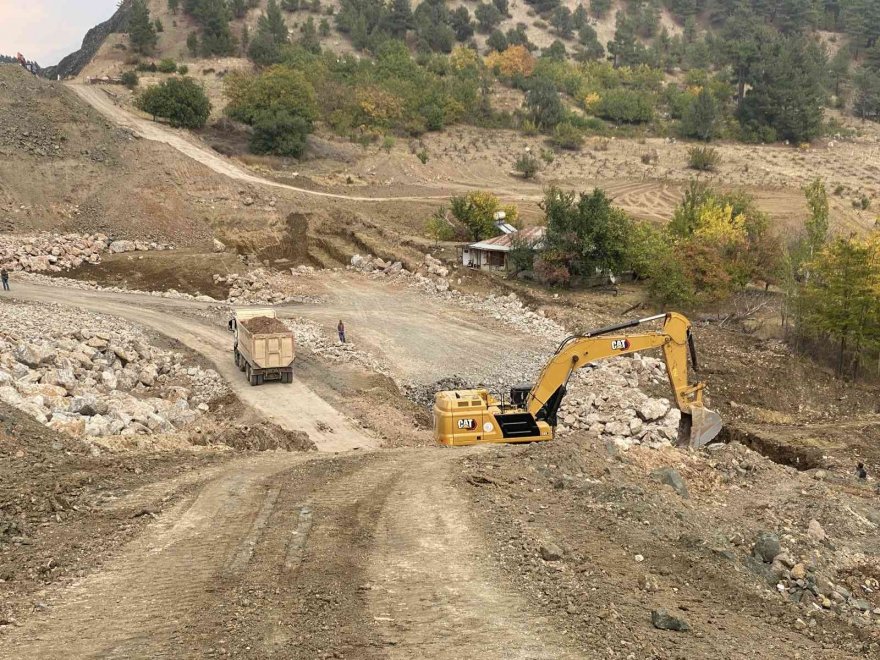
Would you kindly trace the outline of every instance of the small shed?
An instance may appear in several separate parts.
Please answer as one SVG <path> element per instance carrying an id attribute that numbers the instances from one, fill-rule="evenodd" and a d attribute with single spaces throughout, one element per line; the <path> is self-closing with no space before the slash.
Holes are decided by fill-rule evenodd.
<path id="1" fill-rule="evenodd" d="M 514 241 L 519 240 L 537 247 L 542 243 L 545 232 L 545 227 L 530 227 L 518 231 L 514 230 L 489 239 L 468 245 L 462 249 L 462 264 L 467 267 L 478 269 L 495 270 L 508 270 L 508 254 L 513 247 Z"/>

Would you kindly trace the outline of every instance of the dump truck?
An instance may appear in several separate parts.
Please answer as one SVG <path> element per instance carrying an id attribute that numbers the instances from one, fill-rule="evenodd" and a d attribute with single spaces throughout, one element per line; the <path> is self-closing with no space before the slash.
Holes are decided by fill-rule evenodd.
<path id="1" fill-rule="evenodd" d="M 279 381 L 283 383 L 291 383 L 293 378 L 293 363 L 295 355 L 294 336 L 290 329 L 276 317 L 275 309 L 238 309 L 229 324 L 230 329 L 234 334 L 234 358 L 236 366 L 245 373 L 251 386 L 260 385 L 267 381 Z"/>

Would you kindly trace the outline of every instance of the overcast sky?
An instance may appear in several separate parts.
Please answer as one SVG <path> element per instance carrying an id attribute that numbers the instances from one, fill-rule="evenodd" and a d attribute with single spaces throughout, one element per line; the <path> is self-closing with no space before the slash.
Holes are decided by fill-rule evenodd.
<path id="1" fill-rule="evenodd" d="M 21 52 L 28 60 L 35 60 L 43 67 L 56 64 L 61 58 L 78 49 L 87 30 L 112 16 L 119 0 L 0 0 L 0 54 L 11 55 Z"/>

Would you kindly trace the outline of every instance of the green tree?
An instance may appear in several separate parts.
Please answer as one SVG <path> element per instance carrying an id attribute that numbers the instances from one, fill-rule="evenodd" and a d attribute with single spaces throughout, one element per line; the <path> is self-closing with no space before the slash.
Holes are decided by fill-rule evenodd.
<path id="1" fill-rule="evenodd" d="M 247 6 L 245 0 L 230 0 L 230 9 L 232 13 L 235 18 L 240 19 L 246 15 L 247 11 Z"/>
<path id="2" fill-rule="evenodd" d="M 579 30 L 589 24 L 588 21 L 589 16 L 587 11 L 583 4 L 579 3 L 572 14 L 572 22 L 575 30 Z"/>
<path id="3" fill-rule="evenodd" d="M 164 32 L 164 26 L 159 18 L 156 18 L 154 22 L 155 32 L 160 33 Z"/>
<path id="4" fill-rule="evenodd" d="M 499 30 L 494 30 L 488 38 L 486 44 L 489 49 L 499 52 L 502 52 L 508 48 L 508 42 L 504 33 Z"/>
<path id="5" fill-rule="evenodd" d="M 447 218 L 447 208 L 441 205 L 432 215 L 426 223 L 425 228 L 426 235 L 437 243 L 450 241 L 456 236 L 456 229 L 452 222 Z"/>
<path id="6" fill-rule="evenodd" d="M 155 118 L 160 117 L 168 120 L 173 127 L 191 128 L 196 129 L 204 126 L 210 114 L 211 105 L 201 85 L 189 77 L 172 77 L 155 86 L 148 88 L 137 97 L 136 102 L 137 107 Z"/>
<path id="7" fill-rule="evenodd" d="M 121 76 L 121 81 L 128 89 L 132 90 L 138 86 L 139 82 L 139 78 L 136 72 L 132 71 L 125 71 Z"/>
<path id="8" fill-rule="evenodd" d="M 289 31 L 280 8 L 276 0 L 268 0 L 266 12 L 258 19 L 258 31 L 265 30 L 270 34 L 274 42 L 280 46 L 289 43 Z"/>
<path id="9" fill-rule="evenodd" d="M 178 10 L 179 6 L 179 0 L 167 0 L 167 5 L 169 10 L 172 14 L 176 14 Z"/>
<path id="10" fill-rule="evenodd" d="M 584 57 L 589 60 L 602 59 L 605 55 L 605 50 L 598 40 L 598 36 L 594 28 L 590 24 L 585 24 L 578 30 L 578 39 L 583 48 Z"/>
<path id="11" fill-rule="evenodd" d="M 720 115 L 716 100 L 705 85 L 698 95 L 693 99 L 684 112 L 682 119 L 681 129 L 684 136 L 696 138 L 705 141 L 710 141 L 717 136 L 720 122 Z"/>
<path id="12" fill-rule="evenodd" d="M 415 29 L 419 39 L 419 46 L 422 50 L 446 53 L 450 53 L 455 42 L 455 34 L 450 25 L 450 16 L 449 11 L 444 0 L 424 0 L 417 7 L 413 14 Z"/>
<path id="13" fill-rule="evenodd" d="M 550 21 L 559 36 L 563 38 L 568 39 L 572 37 L 574 28 L 574 20 L 571 10 L 565 6 L 560 6 L 554 11 Z"/>
<path id="14" fill-rule="evenodd" d="M 296 115 L 281 109 L 258 110 L 253 117 L 253 131 L 250 142 L 251 152 L 259 154 L 272 154 L 282 156 L 300 157 L 305 151 L 307 143 L 307 137 L 311 130 L 311 122 L 302 116 Z"/>
<path id="15" fill-rule="evenodd" d="M 855 238 L 838 238 L 827 246 L 810 265 L 811 276 L 801 292 L 800 306 L 804 312 L 803 321 L 809 334 L 835 342 L 837 346 L 837 371 L 840 376 L 846 375 L 857 376 L 864 348 L 871 348 L 876 351 L 880 346 L 880 298 L 877 294 L 880 286 L 880 240 L 876 234 L 866 240 Z"/>
<path id="16" fill-rule="evenodd" d="M 295 117 L 301 117 L 310 124 L 316 119 L 318 111 L 314 88 L 307 80 L 302 72 L 278 64 L 268 68 L 256 77 L 238 73 L 228 75 L 225 82 L 225 94 L 228 100 L 226 112 L 230 117 L 248 124 L 254 124 L 259 114 L 264 111 L 283 112 Z"/>
<path id="17" fill-rule="evenodd" d="M 616 19 L 616 28 L 613 40 L 608 43 L 608 52 L 612 56 L 615 67 L 622 66 L 634 66 L 645 63 L 647 56 L 647 51 L 637 38 L 634 22 L 622 12 L 618 12 Z"/>
<path id="18" fill-rule="evenodd" d="M 613 206 L 609 197 L 600 189 L 596 189 L 589 195 L 583 193 L 576 197 L 573 192 L 566 192 L 553 186 L 546 191 L 541 207 L 545 214 L 547 228 L 545 239 L 546 251 L 539 257 L 567 270 L 571 275 L 592 276 L 597 272 L 612 273 L 622 272 L 627 264 L 631 220 L 625 212 Z"/>
<path id="19" fill-rule="evenodd" d="M 552 82 L 544 78 L 533 79 L 526 95 L 525 105 L 534 124 L 540 129 L 546 130 L 553 128 L 564 119 L 565 111 L 556 88 Z"/>
<path id="20" fill-rule="evenodd" d="M 466 195 L 453 197 L 450 201 L 450 209 L 453 216 L 466 227 L 472 239 L 477 241 L 499 234 L 496 224 L 495 215 L 498 211 L 505 211 L 507 222 L 513 222 L 516 218 L 516 207 L 502 207 L 498 198 L 493 194 L 483 191 L 473 191 Z"/>
<path id="21" fill-rule="evenodd" d="M 192 32 L 188 34 L 186 43 L 188 50 L 193 57 L 197 56 L 200 50 L 200 46 L 197 32 Z"/>
<path id="22" fill-rule="evenodd" d="M 302 27 L 302 33 L 299 42 L 300 46 L 306 51 L 317 54 L 320 53 L 320 41 L 314 21 L 315 20 L 310 15 Z"/>
<path id="23" fill-rule="evenodd" d="M 592 14 L 598 18 L 603 18 L 610 9 L 612 4 L 612 0 L 590 0 L 590 10 Z"/>
<path id="24" fill-rule="evenodd" d="M 128 30 L 131 46 L 136 52 L 147 55 L 152 53 L 157 43 L 157 37 L 155 25 L 151 20 L 149 11 L 144 0 L 133 0 L 131 7 Z"/>
<path id="25" fill-rule="evenodd" d="M 642 123 L 652 121 L 654 114 L 655 99 L 653 95 L 640 91 L 620 87 L 604 92 L 595 111 L 598 116 L 611 120 L 617 123 Z"/>
<path id="26" fill-rule="evenodd" d="M 880 120 L 880 72 L 876 72 L 866 67 L 861 67 L 854 76 L 854 88 L 853 111 L 856 116 L 866 119 Z"/>
<path id="27" fill-rule="evenodd" d="M 810 215 L 805 224 L 808 257 L 812 259 L 826 243 L 829 226 L 829 206 L 826 188 L 822 179 L 817 177 L 804 190 Z"/>
<path id="28" fill-rule="evenodd" d="M 450 18 L 451 26 L 454 31 L 456 39 L 460 42 L 466 41 L 472 37 L 474 33 L 474 25 L 467 7 L 462 4 L 451 13 Z"/>
<path id="29" fill-rule="evenodd" d="M 502 21 L 502 16 L 497 7 L 492 3 L 481 2 L 475 9 L 474 13 L 477 23 L 479 31 L 483 33 L 489 33 Z"/>
<path id="30" fill-rule="evenodd" d="M 392 0 L 385 24 L 385 27 L 391 36 L 396 39 L 403 39 L 406 35 L 407 31 L 413 27 L 413 15 L 410 3 L 410 0 Z"/>
<path id="31" fill-rule="evenodd" d="M 737 113 L 740 122 L 747 131 L 764 126 L 772 128 L 779 138 L 800 142 L 813 139 L 821 133 L 825 97 L 824 84 L 825 59 L 823 53 L 815 43 L 803 37 L 776 38 L 761 47 L 761 65 L 752 71 L 752 88 L 746 96 Z"/>

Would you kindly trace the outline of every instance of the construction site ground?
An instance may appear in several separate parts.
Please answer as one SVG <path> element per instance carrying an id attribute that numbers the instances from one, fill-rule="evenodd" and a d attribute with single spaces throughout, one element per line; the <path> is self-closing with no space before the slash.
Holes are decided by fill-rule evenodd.
<path id="1" fill-rule="evenodd" d="M 57 304 L 125 320 L 218 375 L 230 390 L 176 439 L 147 439 L 113 450 L 51 430 L 16 409 L 0 403 L 0 657 L 472 658 L 849 658 L 880 657 L 880 507 L 874 479 L 880 472 L 880 425 L 876 386 L 843 382 L 760 331 L 748 335 L 741 324 L 697 323 L 697 340 L 711 404 L 724 416 L 726 445 L 696 452 L 670 447 L 621 449 L 584 430 L 542 444 L 443 449 L 433 442 L 430 411 L 412 391 L 429 392 L 445 379 L 496 386 L 538 370 L 556 343 L 529 310 L 510 312 L 497 301 L 514 292 L 539 315 L 575 332 L 644 313 L 636 284 L 613 291 L 558 292 L 455 268 L 446 282 L 472 297 L 445 296 L 417 283 L 340 268 L 354 252 L 398 259 L 414 271 L 425 251 L 451 258 L 453 252 L 420 239 L 413 218 L 470 182 L 365 186 L 352 196 L 344 184 L 283 187 L 184 134 L 130 115 L 98 88 L 76 89 L 98 112 L 72 100 L 74 91 L 33 89 L 111 142 L 122 180 L 91 188 L 79 213 L 34 199 L 22 205 L 18 177 L 1 181 L 0 200 L 19 233 L 42 228 L 52 210 L 69 215 L 65 230 L 93 230 L 124 205 L 119 186 L 137 188 L 118 231 L 123 234 L 149 222 L 142 199 L 164 199 L 150 232 L 179 245 L 174 251 L 115 254 L 66 274 L 75 282 L 13 276 L 8 299 L 52 309 Z M 233 285 L 217 279 L 259 267 L 284 280 L 286 301 L 274 306 L 299 336 L 294 384 L 251 387 L 233 364 L 226 297 Z M 793 564 L 785 572 L 755 557 L 762 534 L 774 533 Z M 453 170 L 502 185 L 497 164 L 455 164 Z M 216 301 L 88 288 L 83 279 L 111 287 L 212 296 Z M 512 178 L 509 192 L 534 213 L 541 183 L 521 192 Z M 835 586 L 813 595 L 794 576 L 800 569 Z M 0 156 L 23 158 L 22 171 L 47 164 L 4 143 Z M 344 320 L 350 344 L 343 352 L 333 338 L 338 320 Z M 659 609 L 688 626 L 683 631 L 656 624 Z M 686 488 L 661 483 L 664 469 L 675 469 Z M 852 472 L 857 460 L 866 462 L 871 480 L 861 483 Z M 410 161 L 398 153 L 389 164 L 409 176 Z M 165 236 L 163 225 L 178 216 L 191 219 Z M 213 253 L 211 235 L 236 248 Z M 9 87 L 26 84 L 0 71 L 0 81 Z M 664 384 L 654 384 L 649 396 L 669 396 Z M 865 221 L 847 210 L 841 226 Z M 106 165 L 89 157 L 97 177 Z"/>

